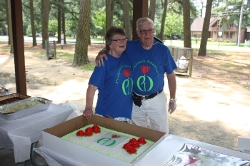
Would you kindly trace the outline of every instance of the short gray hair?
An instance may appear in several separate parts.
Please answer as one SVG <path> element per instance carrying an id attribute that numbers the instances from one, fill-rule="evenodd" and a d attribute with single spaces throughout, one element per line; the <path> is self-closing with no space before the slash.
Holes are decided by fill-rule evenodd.
<path id="1" fill-rule="evenodd" d="M 136 23 L 136 30 L 139 30 L 139 26 L 146 22 L 150 22 L 153 26 L 154 28 L 154 23 L 152 19 L 151 21 L 151 19 L 147 17 L 142 17 L 144 18 L 139 18 Z"/>

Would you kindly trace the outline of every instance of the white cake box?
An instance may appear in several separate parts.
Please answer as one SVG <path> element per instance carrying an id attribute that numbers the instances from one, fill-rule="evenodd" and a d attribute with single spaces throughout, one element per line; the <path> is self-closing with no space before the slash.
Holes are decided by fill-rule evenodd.
<path id="1" fill-rule="evenodd" d="M 123 122 L 112 120 L 114 119 L 100 117 L 94 115 L 88 122 L 83 116 L 79 116 L 75 118 L 68 121 L 62 123 L 51 128 L 45 129 L 42 134 L 43 138 L 43 148 L 48 150 L 61 156 L 64 156 L 78 163 L 83 163 L 82 165 L 90 165 L 97 166 L 95 165 L 124 166 L 132 166 L 149 151 L 160 142 L 163 137 L 165 133 L 145 128 L 139 126 L 133 125 Z M 125 133 L 139 137 L 143 137 L 156 143 L 146 152 L 142 155 L 135 161 L 131 164 L 105 155 L 79 145 L 69 142 L 65 140 L 61 139 L 61 137 L 69 133 L 89 124 L 96 124 L 106 128 L 120 132 Z"/>
<path id="2" fill-rule="evenodd" d="M 238 136 L 238 149 L 243 152 L 250 154 L 250 137 L 246 137 Z"/>

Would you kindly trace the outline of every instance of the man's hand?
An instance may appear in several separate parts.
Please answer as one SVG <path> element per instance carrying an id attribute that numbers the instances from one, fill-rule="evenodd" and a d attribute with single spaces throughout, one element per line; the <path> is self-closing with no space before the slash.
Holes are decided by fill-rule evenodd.
<path id="1" fill-rule="evenodd" d="M 177 105 L 176 106 L 176 101 L 171 101 L 170 99 L 169 104 L 168 111 L 171 115 L 176 109 Z"/>
<path id="2" fill-rule="evenodd" d="M 105 58 L 107 61 L 106 49 L 105 51 L 104 49 L 100 51 L 96 57 L 95 62 L 97 67 L 98 66 L 104 66 L 103 58 Z"/>
<path id="3" fill-rule="evenodd" d="M 168 84 L 169 85 L 170 97 L 168 111 L 170 114 L 174 112 L 176 108 L 176 80 L 174 72 L 170 73 L 172 74 L 167 74 Z"/>

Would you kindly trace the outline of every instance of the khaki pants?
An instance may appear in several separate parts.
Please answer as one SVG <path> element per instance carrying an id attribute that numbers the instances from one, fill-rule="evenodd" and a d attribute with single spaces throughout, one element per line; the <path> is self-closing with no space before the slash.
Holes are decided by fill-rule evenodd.
<path id="1" fill-rule="evenodd" d="M 168 117 L 167 104 L 167 100 L 166 96 L 164 92 L 162 92 L 153 98 L 145 100 L 142 100 L 142 105 L 139 107 L 134 104 L 133 105 L 132 116 L 132 120 L 134 124 L 144 127 L 148 127 L 149 128 L 167 133 L 169 133 Z"/>

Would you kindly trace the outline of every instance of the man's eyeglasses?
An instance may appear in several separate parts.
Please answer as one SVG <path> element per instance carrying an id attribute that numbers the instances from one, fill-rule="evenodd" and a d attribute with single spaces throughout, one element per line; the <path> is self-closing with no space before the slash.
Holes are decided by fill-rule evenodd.
<path id="1" fill-rule="evenodd" d="M 142 34 L 151 33 L 149 34 L 154 33 L 154 29 L 149 29 L 147 30 L 140 30 L 139 32 Z"/>
<path id="2" fill-rule="evenodd" d="M 115 42 L 119 43 L 127 41 L 127 38 L 123 38 L 125 39 L 115 39 L 111 41 L 117 41 Z"/>

